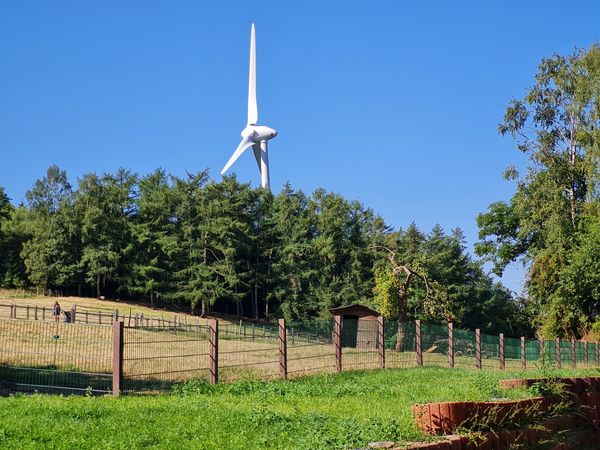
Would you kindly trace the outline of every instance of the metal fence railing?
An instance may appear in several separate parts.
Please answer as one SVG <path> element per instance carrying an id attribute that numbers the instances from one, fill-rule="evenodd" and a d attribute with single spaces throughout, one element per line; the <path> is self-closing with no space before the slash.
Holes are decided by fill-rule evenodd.
<path id="1" fill-rule="evenodd" d="M 128 326 L 127 318 L 121 317 L 112 324 L 67 323 L 38 320 L 0 319 L 0 388 L 2 392 L 25 391 L 80 393 L 160 392 L 191 379 L 201 379 L 211 383 L 241 379 L 268 379 L 345 370 L 431 366 L 471 369 L 518 370 L 549 364 L 564 368 L 600 367 L 600 345 L 595 342 L 581 342 L 560 339 L 543 341 L 492 335 L 454 328 L 452 324 L 423 324 L 419 321 L 401 322 L 376 317 L 346 320 L 338 316 L 333 320 L 287 323 L 281 318 L 277 324 L 234 323 L 214 320 L 192 324 L 166 322 L 156 324 Z"/>

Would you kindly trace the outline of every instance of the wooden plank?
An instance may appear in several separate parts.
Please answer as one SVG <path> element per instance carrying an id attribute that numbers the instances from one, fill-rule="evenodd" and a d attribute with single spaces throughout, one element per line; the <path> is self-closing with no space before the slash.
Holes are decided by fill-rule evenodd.
<path id="1" fill-rule="evenodd" d="M 287 339 L 286 322 L 283 318 L 278 320 L 279 330 L 279 356 L 280 374 L 283 379 L 287 379 L 288 374 L 287 367 Z M 254 327 L 253 330 L 254 333 Z"/>
<path id="2" fill-rule="evenodd" d="M 337 315 L 338 316 L 334 316 L 334 320 L 333 341 L 335 355 L 336 365 L 336 369 L 338 372 L 342 371 L 342 356 L 341 337 L 342 327 L 341 316 Z"/>
<path id="3" fill-rule="evenodd" d="M 521 337 L 520 348 L 521 346 L 521 368 L 522 370 L 526 370 L 527 363 L 526 358 L 526 348 L 525 337 Z"/>
<path id="4" fill-rule="evenodd" d="M 448 358 L 449 366 L 450 368 L 454 368 L 455 363 L 454 344 L 453 327 L 453 323 L 449 321 L 448 326 Z"/>
<path id="5" fill-rule="evenodd" d="M 504 349 L 505 351 L 504 344 L 504 334 L 500 332 L 499 337 L 499 350 L 500 368 L 501 370 L 505 370 L 505 358 Z"/>
<path id="6" fill-rule="evenodd" d="M 419 366 L 423 366 L 422 340 L 422 336 L 421 321 L 416 319 L 415 323 L 415 327 L 416 349 L 416 364 Z"/>
<path id="7" fill-rule="evenodd" d="M 380 368 L 385 368 L 385 358 L 384 325 L 384 320 L 383 316 L 378 316 L 377 320 L 378 322 L 378 326 L 377 343 L 379 362 Z"/>
<path id="8" fill-rule="evenodd" d="M 219 323 L 217 319 L 211 319 L 209 323 L 210 329 L 209 335 L 210 353 L 209 378 L 209 384 L 216 384 L 218 381 L 218 335 Z"/>
<path id="9" fill-rule="evenodd" d="M 476 335 L 476 368 L 478 369 L 482 369 L 481 348 L 481 331 L 478 327 L 475 331 Z"/>
<path id="10" fill-rule="evenodd" d="M 123 322 L 116 322 L 113 326 L 113 367 L 112 384 L 113 396 L 118 396 L 121 394 L 123 386 L 123 334 L 124 326 Z"/>

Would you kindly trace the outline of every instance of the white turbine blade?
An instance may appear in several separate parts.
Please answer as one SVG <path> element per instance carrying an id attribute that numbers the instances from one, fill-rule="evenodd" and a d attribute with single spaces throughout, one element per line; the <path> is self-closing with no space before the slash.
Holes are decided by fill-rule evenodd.
<path id="1" fill-rule="evenodd" d="M 247 124 L 255 125 L 258 121 L 258 112 L 256 94 L 256 59 L 255 36 L 255 27 L 252 23 L 251 34 L 250 56 L 249 73 L 249 79 L 248 102 L 248 115 Z"/>
<path id="2" fill-rule="evenodd" d="M 224 167 L 221 172 L 222 176 L 248 147 L 252 146 L 253 143 L 249 136 L 244 137 L 225 166 Z"/>
<path id="3" fill-rule="evenodd" d="M 259 169 L 260 172 L 261 170 L 261 151 L 260 144 L 256 143 L 252 146 L 255 158 Z"/>

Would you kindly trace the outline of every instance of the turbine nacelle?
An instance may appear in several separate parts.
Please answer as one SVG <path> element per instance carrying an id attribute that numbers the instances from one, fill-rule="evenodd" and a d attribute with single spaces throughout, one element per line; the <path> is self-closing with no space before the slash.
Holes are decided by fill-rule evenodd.
<path id="1" fill-rule="evenodd" d="M 259 143 L 263 141 L 267 141 L 273 138 L 277 135 L 277 131 L 267 126 L 255 125 L 247 125 L 245 129 L 241 133 L 241 137 L 250 139 L 254 143 Z"/>

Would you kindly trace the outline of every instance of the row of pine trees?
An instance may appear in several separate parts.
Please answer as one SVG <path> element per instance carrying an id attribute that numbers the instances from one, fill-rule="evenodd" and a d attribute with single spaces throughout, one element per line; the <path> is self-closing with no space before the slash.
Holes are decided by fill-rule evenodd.
<path id="1" fill-rule="evenodd" d="M 84 175 L 73 188 L 64 171 L 54 165 L 26 194 L 26 204 L 12 205 L 0 187 L 0 281 L 3 287 L 29 287 L 71 295 L 137 299 L 155 307 L 168 305 L 204 315 L 213 312 L 257 319 L 282 316 L 295 321 L 328 316 L 328 308 L 358 302 L 379 308 L 376 284 L 388 269 L 388 252 L 392 250 L 401 262 L 416 266 L 444 290 L 443 308 L 423 308 L 425 293 L 423 280 L 415 280 L 408 293 L 408 317 L 435 320 L 452 320 L 467 327 L 481 327 L 489 331 L 523 331 L 522 311 L 506 289 L 493 281 L 465 251 L 463 234 L 457 229 L 448 234 L 439 226 L 424 234 L 413 223 L 405 230 L 395 230 L 368 207 L 319 188 L 311 196 L 286 184 L 278 194 L 240 183 L 233 175 L 216 182 L 204 171 L 178 178 L 160 169 L 141 177 L 121 168 L 114 173 Z"/>

